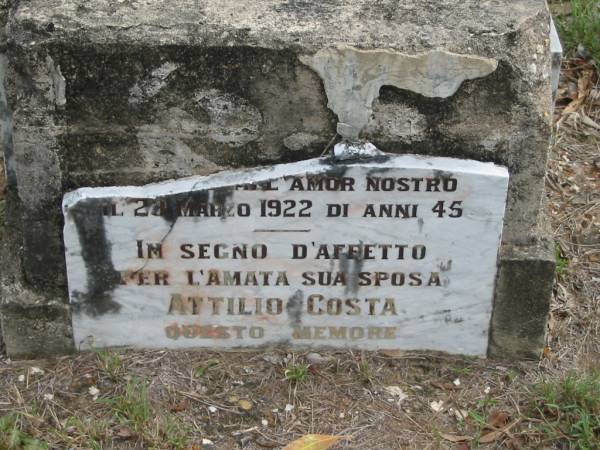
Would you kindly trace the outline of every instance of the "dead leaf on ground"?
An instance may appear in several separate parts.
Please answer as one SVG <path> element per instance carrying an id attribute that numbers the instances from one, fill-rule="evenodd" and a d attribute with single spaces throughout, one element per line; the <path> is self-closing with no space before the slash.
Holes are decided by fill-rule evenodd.
<path id="1" fill-rule="evenodd" d="M 479 439 L 479 443 L 487 444 L 493 442 L 497 440 L 505 434 L 521 420 L 518 419 L 500 429 L 495 431 L 493 431 L 484 435 Z"/>
<path id="2" fill-rule="evenodd" d="M 471 436 L 461 435 L 456 435 L 445 433 L 440 433 L 440 436 L 444 439 L 448 441 L 456 443 L 461 442 L 467 442 L 472 440 L 473 439 Z"/>
<path id="3" fill-rule="evenodd" d="M 577 85 L 578 91 L 578 97 L 582 97 L 585 99 L 591 92 L 592 84 L 593 86 L 592 79 L 594 74 L 594 70 L 583 70 L 581 74 L 578 79 Z"/>
<path id="4" fill-rule="evenodd" d="M 336 443 L 343 438 L 342 436 L 324 435 L 310 434 L 302 437 L 292 442 L 286 446 L 283 450 L 327 450 Z"/>
<path id="5" fill-rule="evenodd" d="M 400 403 L 408 397 L 408 395 L 398 386 L 387 386 L 383 388 L 386 390 L 385 391 L 390 395 L 397 398 L 398 403 Z"/>
<path id="6" fill-rule="evenodd" d="M 127 439 L 131 438 L 135 436 L 135 433 L 129 428 L 125 426 L 119 426 L 114 430 L 114 435 L 118 437 L 123 439 Z"/>
<path id="7" fill-rule="evenodd" d="M 187 399 L 184 399 L 179 402 L 171 406 L 170 411 L 171 412 L 179 412 L 183 411 L 188 408 L 188 403 Z"/>
<path id="8" fill-rule="evenodd" d="M 578 97 L 578 98 L 569 103 L 564 109 L 560 115 L 565 116 L 574 112 L 584 103 L 585 98 L 583 97 Z"/>
<path id="9" fill-rule="evenodd" d="M 547 358 L 546 359 L 550 357 L 552 353 L 551 348 L 547 346 L 545 346 L 543 350 L 543 358 Z"/>
<path id="10" fill-rule="evenodd" d="M 429 403 L 431 409 L 435 412 L 441 412 L 444 408 L 444 401 L 442 400 L 438 400 L 440 401 L 431 401 L 430 404 Z"/>
<path id="11" fill-rule="evenodd" d="M 252 408 L 252 403 L 249 401 L 245 399 L 242 399 L 238 401 L 238 405 L 242 410 L 246 411 L 250 411 Z"/>
<path id="12" fill-rule="evenodd" d="M 479 440 L 480 443 L 485 444 L 490 443 L 495 441 L 503 435 L 505 433 L 502 431 L 493 431 L 491 432 L 486 434 L 482 436 Z"/>
<path id="13" fill-rule="evenodd" d="M 492 411 L 488 419 L 487 423 L 489 427 L 494 429 L 498 429 L 503 427 L 509 422 L 510 418 L 509 414 L 504 411 L 500 410 L 492 410 Z"/>

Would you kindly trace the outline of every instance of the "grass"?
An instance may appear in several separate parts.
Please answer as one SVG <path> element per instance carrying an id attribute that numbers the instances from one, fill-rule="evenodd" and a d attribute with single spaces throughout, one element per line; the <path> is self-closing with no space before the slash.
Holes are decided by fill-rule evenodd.
<path id="1" fill-rule="evenodd" d="M 15 413 L 0 417 L 0 448 L 5 449 L 40 450 L 48 448 L 47 444 L 30 436 L 21 430 L 19 414 Z"/>
<path id="2" fill-rule="evenodd" d="M 122 394 L 100 400 L 111 407 L 113 415 L 122 426 L 120 430 L 123 435 L 128 438 L 137 437 L 139 441 L 150 447 L 162 443 L 168 443 L 170 448 L 185 448 L 187 444 L 187 438 L 189 431 L 176 415 L 164 414 L 157 414 L 153 409 L 148 393 L 148 387 L 144 382 L 136 378 L 131 378 L 127 383 Z"/>
<path id="3" fill-rule="evenodd" d="M 570 0 L 568 4 L 570 7 L 570 13 L 557 15 L 557 24 L 562 40 L 566 47 L 567 53 L 574 54 L 579 45 L 583 45 L 598 67 L 600 64 L 600 2 L 597 0 Z"/>
<path id="4" fill-rule="evenodd" d="M 568 266 L 568 259 L 564 257 L 562 252 L 559 246 L 557 244 L 555 247 L 555 254 L 556 266 L 555 270 L 558 275 L 559 275 L 563 274 L 566 270 Z"/>
<path id="5" fill-rule="evenodd" d="M 125 444 L 127 448 L 157 448 L 180 449 L 189 448 L 189 439 L 193 434 L 189 426 L 185 425 L 179 416 L 161 408 L 154 408 L 149 395 L 147 384 L 138 378 L 127 376 L 124 371 L 121 380 L 128 378 L 126 384 L 113 393 L 99 399 L 76 415 L 70 416 L 60 422 L 60 426 L 46 427 L 43 415 L 48 409 L 43 410 L 32 403 L 26 411 L 0 417 L 0 450 L 10 450 L 14 449 L 37 450 L 52 448 L 59 448 L 34 438 L 22 429 L 32 426 L 46 428 L 44 435 L 50 443 L 61 442 L 61 448 L 86 448 L 97 450 L 112 448 L 115 442 Z M 102 353 L 98 358 L 98 364 L 102 367 L 108 361 L 114 361 L 115 354 Z M 106 371 L 105 376 L 110 379 L 110 371 Z"/>
<path id="6" fill-rule="evenodd" d="M 291 364 L 284 372 L 285 379 L 291 382 L 298 383 L 305 381 L 308 376 L 308 370 L 309 366 L 305 364 Z"/>
<path id="7" fill-rule="evenodd" d="M 600 448 L 600 373 L 577 374 L 572 371 L 561 379 L 542 382 L 534 386 L 531 396 L 536 399 L 534 404 L 530 406 L 533 417 L 540 419 L 538 429 L 548 438 L 556 442 L 560 442 L 571 448 L 587 450 Z"/>
<path id="8" fill-rule="evenodd" d="M 477 428 L 475 432 L 474 437 L 472 444 L 473 448 L 477 448 L 480 439 L 483 431 L 486 425 L 486 419 L 483 415 L 478 412 L 474 410 L 468 410 L 468 418 L 472 420 L 476 427 Z"/>
<path id="9" fill-rule="evenodd" d="M 470 375 L 472 372 L 473 371 L 472 368 L 468 367 L 457 367 L 451 369 L 452 373 L 456 376 Z"/>
<path id="10" fill-rule="evenodd" d="M 103 349 L 95 349 L 101 368 L 112 381 L 117 381 L 122 368 L 122 364 L 120 356 L 115 352 L 107 349 L 101 348 Z"/>
<path id="11" fill-rule="evenodd" d="M 95 450 L 102 448 L 102 442 L 106 436 L 108 430 L 110 426 L 109 420 L 105 419 L 97 419 L 87 417 L 83 419 L 74 416 L 70 416 L 65 422 L 65 429 L 71 433 L 57 432 L 57 437 L 65 442 L 68 442 L 72 436 L 84 436 L 85 446 Z"/>
<path id="12" fill-rule="evenodd" d="M 373 384 L 374 374 L 373 370 L 369 362 L 364 359 L 358 363 L 358 376 L 361 382 L 366 385 Z"/>
<path id="13" fill-rule="evenodd" d="M 105 400 L 104 401 L 112 407 L 117 418 L 124 424 L 132 425 L 134 430 L 138 432 L 143 432 L 146 425 L 152 416 L 151 404 L 148 396 L 147 387 L 144 383 L 137 379 L 133 378 L 127 382 L 124 393 Z"/>
<path id="14" fill-rule="evenodd" d="M 215 366 L 218 365 L 219 361 L 214 359 L 212 360 L 208 360 L 204 365 L 200 366 L 197 367 L 194 371 L 194 376 L 198 378 L 205 376 L 210 368 Z"/>

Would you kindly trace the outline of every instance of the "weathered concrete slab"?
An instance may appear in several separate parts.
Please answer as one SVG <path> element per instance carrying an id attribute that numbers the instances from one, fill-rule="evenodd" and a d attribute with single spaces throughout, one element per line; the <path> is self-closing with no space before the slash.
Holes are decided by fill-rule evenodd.
<path id="1" fill-rule="evenodd" d="M 278 344 L 322 347 L 430 349 L 477 355 L 486 355 L 498 249 L 500 242 L 508 178 L 506 168 L 472 161 L 382 154 L 368 159 L 339 161 L 320 159 L 241 172 L 227 172 L 207 177 L 196 177 L 140 187 L 83 188 L 64 196 L 66 254 L 75 339 L 79 346 L 133 345 L 143 347 L 240 347 Z"/>

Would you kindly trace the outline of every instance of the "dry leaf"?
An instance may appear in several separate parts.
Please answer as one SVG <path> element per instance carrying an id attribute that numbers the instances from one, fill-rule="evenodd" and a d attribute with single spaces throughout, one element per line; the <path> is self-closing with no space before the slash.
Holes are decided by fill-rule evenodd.
<path id="1" fill-rule="evenodd" d="M 502 431 L 493 431 L 484 435 L 479 439 L 479 443 L 486 444 L 486 443 L 490 443 L 495 441 L 503 435 L 505 433 Z"/>
<path id="2" fill-rule="evenodd" d="M 187 408 L 188 404 L 187 400 L 185 399 L 184 399 L 179 402 L 171 406 L 170 411 L 171 412 L 179 412 L 183 411 Z"/>
<path id="3" fill-rule="evenodd" d="M 565 116 L 574 112 L 582 105 L 584 101 L 584 97 L 578 97 L 578 98 L 569 103 L 564 109 L 560 115 Z"/>
<path id="4" fill-rule="evenodd" d="M 252 403 L 249 401 L 244 399 L 240 399 L 242 400 L 239 400 L 238 405 L 242 410 L 246 411 L 250 411 L 252 408 Z"/>
<path id="5" fill-rule="evenodd" d="M 582 122 L 585 124 L 600 131 L 600 125 L 593 121 L 593 120 L 583 113 L 581 114 L 580 114 Z"/>
<path id="6" fill-rule="evenodd" d="M 95 401 L 97 399 L 100 393 L 99 389 L 95 386 L 91 386 L 90 388 L 89 386 L 88 392 L 92 397 Z"/>
<path id="7" fill-rule="evenodd" d="M 125 439 L 131 438 L 131 437 L 135 436 L 135 434 L 132 430 L 125 426 L 119 426 L 114 433 L 115 436 Z"/>
<path id="8" fill-rule="evenodd" d="M 550 347 L 546 346 L 545 346 L 543 350 L 543 358 L 549 358 L 552 352 L 551 351 Z"/>
<path id="9" fill-rule="evenodd" d="M 438 401 L 434 401 L 430 402 L 430 407 L 434 412 L 438 412 L 442 411 L 444 403 L 443 399 Z"/>
<path id="10" fill-rule="evenodd" d="M 440 436 L 446 440 L 456 443 L 459 442 L 467 442 L 472 440 L 473 438 L 469 436 L 463 435 L 455 435 L 444 433 L 440 433 Z"/>
<path id="11" fill-rule="evenodd" d="M 498 429 L 504 427 L 508 423 L 510 418 L 509 414 L 503 411 L 499 410 L 493 410 L 490 415 L 487 422 L 488 426 L 494 429 Z"/>
<path id="12" fill-rule="evenodd" d="M 582 98 L 585 99 L 590 93 L 592 85 L 592 80 L 593 72 L 589 70 L 584 70 L 578 79 L 577 85 L 578 91 L 578 98 Z"/>
<path id="13" fill-rule="evenodd" d="M 343 438 L 342 436 L 322 435 L 313 434 L 309 434 L 288 444 L 283 450 L 327 450 L 336 443 Z"/>
<path id="14" fill-rule="evenodd" d="M 479 442 L 484 444 L 494 442 L 504 434 L 506 433 L 520 421 L 519 418 L 511 423 L 505 426 L 499 430 L 493 431 L 482 436 L 479 440 Z"/>
<path id="15" fill-rule="evenodd" d="M 398 403 L 399 404 L 409 396 L 398 386 L 386 386 L 384 388 L 388 394 L 393 395 L 391 396 L 397 397 L 397 401 Z"/>

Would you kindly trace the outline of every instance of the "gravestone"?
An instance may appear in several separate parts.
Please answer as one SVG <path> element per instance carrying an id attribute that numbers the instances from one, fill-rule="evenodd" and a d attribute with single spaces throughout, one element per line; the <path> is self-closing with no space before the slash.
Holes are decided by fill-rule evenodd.
<path id="1" fill-rule="evenodd" d="M 544 1 L 524 0 L 486 4 L 471 0 L 449 5 L 425 0 L 395 3 L 262 1 L 95 2 L 93 8 L 82 0 L 34 0 L 9 4 L 0 73 L 7 188 L 7 215 L 3 242 L 0 320 L 9 355 L 22 358 L 106 345 L 189 347 L 240 347 L 269 345 L 436 350 L 502 357 L 537 357 L 543 345 L 554 267 L 552 244 L 546 229 L 542 199 L 552 103 L 550 18 Z"/>
<path id="2" fill-rule="evenodd" d="M 451 159 L 378 154 L 344 161 L 318 159 L 248 171 L 225 172 L 209 177 L 195 177 L 136 188 L 83 188 L 64 196 L 66 257 L 75 342 L 83 347 L 117 345 L 182 347 L 197 346 L 228 347 L 274 344 L 365 348 L 423 348 L 485 356 L 508 177 L 507 170 L 493 164 Z"/>

